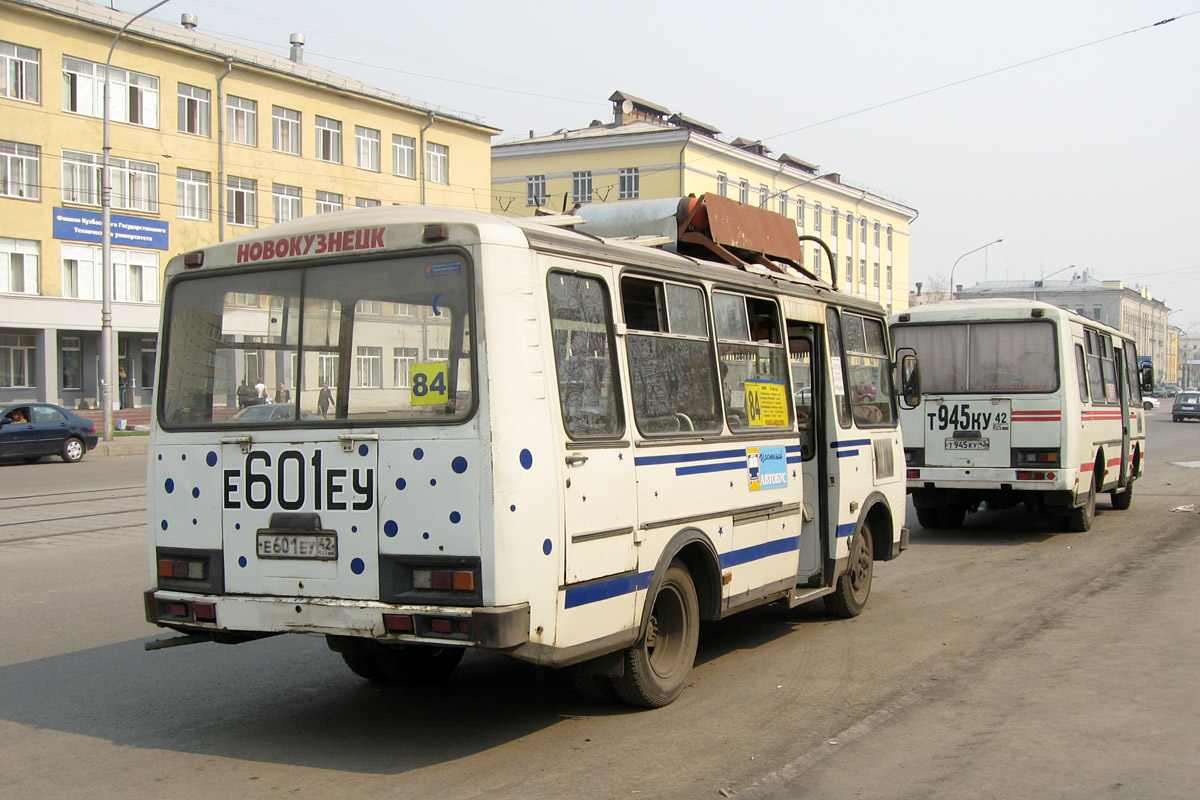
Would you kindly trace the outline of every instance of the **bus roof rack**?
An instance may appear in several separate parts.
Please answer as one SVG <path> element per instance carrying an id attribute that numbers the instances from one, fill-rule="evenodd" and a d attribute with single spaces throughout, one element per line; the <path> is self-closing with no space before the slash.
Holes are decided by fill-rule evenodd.
<path id="1" fill-rule="evenodd" d="M 793 222 L 782 215 L 710 193 L 698 197 L 674 198 L 584 206 L 576 210 L 577 219 L 581 218 L 580 231 L 601 237 L 644 244 L 660 243 L 668 249 L 710 260 L 716 259 L 744 270 L 758 272 L 748 266 L 757 265 L 778 276 L 823 283 L 820 278 L 803 265 L 803 247 Z M 836 272 L 832 286 L 836 289 Z"/>

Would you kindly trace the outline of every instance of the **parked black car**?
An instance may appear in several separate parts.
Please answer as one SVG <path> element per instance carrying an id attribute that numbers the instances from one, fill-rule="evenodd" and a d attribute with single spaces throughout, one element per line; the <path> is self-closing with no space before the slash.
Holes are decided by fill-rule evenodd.
<path id="1" fill-rule="evenodd" d="M 18 457 L 32 463 L 47 455 L 60 455 L 65 462 L 72 463 L 80 461 L 87 451 L 94 449 L 99 441 L 93 423 L 57 405 L 46 403 L 19 403 L 4 408 L 0 413 L 0 458 Z"/>

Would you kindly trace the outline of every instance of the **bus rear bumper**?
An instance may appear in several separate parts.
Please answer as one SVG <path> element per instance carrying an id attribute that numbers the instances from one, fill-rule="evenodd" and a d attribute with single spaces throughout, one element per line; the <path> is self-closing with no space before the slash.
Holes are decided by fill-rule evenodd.
<path id="1" fill-rule="evenodd" d="M 463 607 L 400 605 L 357 599 L 212 595 L 151 589 L 145 592 L 145 607 L 147 622 L 189 634 L 209 634 L 214 641 L 242 641 L 279 633 L 303 633 L 371 639 L 395 644 L 426 644 L 472 646 L 492 650 L 505 650 L 520 646 L 529 640 L 530 610 L 527 603 L 500 607 Z"/>

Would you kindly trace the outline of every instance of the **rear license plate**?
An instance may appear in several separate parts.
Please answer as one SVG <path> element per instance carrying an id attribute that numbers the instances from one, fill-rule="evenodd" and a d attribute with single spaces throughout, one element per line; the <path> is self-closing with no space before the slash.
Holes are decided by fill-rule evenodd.
<path id="1" fill-rule="evenodd" d="M 947 439 L 945 442 L 945 449 L 950 450 L 988 450 L 990 446 L 990 440 L 985 438 L 980 439 Z"/>
<path id="2" fill-rule="evenodd" d="M 259 558 L 278 559 L 337 560 L 337 536 L 332 534 L 297 534 L 257 533 L 257 554 Z"/>

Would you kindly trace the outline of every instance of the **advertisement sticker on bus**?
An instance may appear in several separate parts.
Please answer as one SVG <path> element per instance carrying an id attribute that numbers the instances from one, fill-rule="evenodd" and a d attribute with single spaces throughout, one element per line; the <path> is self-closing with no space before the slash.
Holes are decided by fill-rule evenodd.
<path id="1" fill-rule="evenodd" d="M 443 361 L 430 363 L 414 364 L 410 367 L 410 383 L 412 395 L 412 405 L 433 405 L 444 404 L 447 400 L 447 388 L 446 365 Z"/>
<path id="2" fill-rule="evenodd" d="M 753 427 L 789 427 L 786 384 L 773 381 L 746 381 L 744 385 L 749 425 Z"/>
<path id="3" fill-rule="evenodd" d="M 747 448 L 747 462 L 749 478 L 749 490 L 754 491 L 779 488 L 784 488 L 788 485 L 786 449 L 782 447 Z"/>

